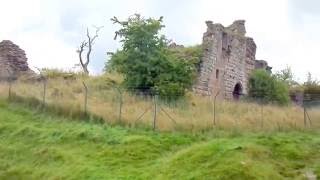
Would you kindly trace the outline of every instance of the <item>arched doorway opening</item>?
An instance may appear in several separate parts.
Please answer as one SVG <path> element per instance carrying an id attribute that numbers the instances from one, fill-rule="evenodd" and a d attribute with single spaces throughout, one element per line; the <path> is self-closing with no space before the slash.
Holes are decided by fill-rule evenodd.
<path id="1" fill-rule="evenodd" d="M 241 95 L 244 93 L 242 92 L 243 90 L 241 83 L 237 83 L 234 88 L 233 93 L 233 99 L 235 100 L 239 100 Z"/>

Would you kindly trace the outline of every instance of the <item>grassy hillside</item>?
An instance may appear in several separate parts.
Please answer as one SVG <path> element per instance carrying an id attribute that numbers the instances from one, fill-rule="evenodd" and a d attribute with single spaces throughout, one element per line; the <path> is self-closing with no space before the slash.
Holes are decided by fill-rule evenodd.
<path id="1" fill-rule="evenodd" d="M 293 179 L 305 179 L 305 174 L 320 176 L 320 132 L 305 131 L 245 133 L 246 132 L 213 130 L 208 132 L 191 134 L 177 133 L 161 133 L 153 132 L 147 129 L 134 129 L 75 121 L 30 110 L 16 104 L 10 104 L 0 101 L 0 179 Z"/>
<path id="2" fill-rule="evenodd" d="M 158 109 L 156 126 L 158 130 L 167 131 L 181 130 L 194 132 L 214 128 L 214 116 L 216 119 L 215 127 L 230 129 L 236 128 L 257 131 L 263 130 L 296 129 L 304 128 L 304 117 L 303 108 L 293 105 L 282 107 L 274 105 L 268 105 L 262 106 L 256 103 L 243 101 L 237 102 L 224 101 L 218 100 L 215 108 L 214 107 L 213 97 L 207 96 L 202 96 L 189 92 L 186 98 L 172 104 L 158 101 Z M 153 110 L 154 101 L 150 98 L 140 97 L 122 90 L 122 98 L 116 86 L 121 82 L 121 77 L 116 74 L 109 74 L 96 77 L 82 77 L 78 75 L 70 75 L 53 71 L 47 74 L 49 79 L 47 83 L 46 102 L 47 103 L 60 108 L 59 113 L 63 110 L 66 115 L 71 117 L 79 115 L 84 108 L 84 88 L 82 82 L 86 82 L 88 89 L 88 110 L 92 113 L 103 118 L 103 120 L 109 123 L 119 123 L 120 99 L 122 100 L 121 119 L 122 124 L 130 126 L 142 125 L 151 127 L 154 109 Z M 20 96 L 29 98 L 31 97 L 41 101 L 43 92 L 43 84 L 40 82 L 16 81 L 12 86 L 12 92 Z M 312 122 L 312 128 L 316 129 L 320 129 L 320 107 L 307 110 Z M 0 82 L 0 97 L 8 97 L 8 85 Z M 176 125 L 172 120 L 176 121 Z"/>

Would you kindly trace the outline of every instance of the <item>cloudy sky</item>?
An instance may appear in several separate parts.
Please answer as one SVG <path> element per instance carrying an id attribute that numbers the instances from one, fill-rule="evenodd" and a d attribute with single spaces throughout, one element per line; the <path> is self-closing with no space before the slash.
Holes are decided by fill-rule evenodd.
<path id="1" fill-rule="evenodd" d="M 247 36 L 253 37 L 258 47 L 256 58 L 267 60 L 274 70 L 278 70 L 290 65 L 300 81 L 305 79 L 307 72 L 311 72 L 316 78 L 320 79 L 320 60 L 318 52 L 320 53 L 320 1 L 316 0 L 196 0 L 9 0 L 0 0 L 0 40 L 10 39 L 26 51 L 31 67 L 50 67 L 70 69 L 78 62 L 76 50 L 80 42 L 84 40 L 86 27 L 91 27 L 93 32 L 93 25 L 104 26 L 95 44 L 90 69 L 94 74 L 101 73 L 107 57 L 106 53 L 113 51 L 121 45 L 113 40 L 114 31 L 118 28 L 111 23 L 110 18 L 116 16 L 123 19 L 135 13 L 139 13 L 146 17 L 156 17 L 163 16 L 166 27 L 163 32 L 166 36 L 179 44 L 192 45 L 201 43 L 203 33 L 206 29 L 205 21 L 210 20 L 227 26 L 237 19 L 246 19 Z"/>

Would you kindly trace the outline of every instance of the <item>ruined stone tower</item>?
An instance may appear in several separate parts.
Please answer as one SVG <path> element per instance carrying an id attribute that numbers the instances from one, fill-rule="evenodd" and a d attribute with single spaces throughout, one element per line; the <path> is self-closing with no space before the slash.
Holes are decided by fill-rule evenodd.
<path id="1" fill-rule="evenodd" d="M 237 99 L 242 95 L 247 93 L 247 83 L 251 72 L 255 69 L 256 63 L 261 62 L 256 60 L 255 61 L 256 45 L 253 39 L 245 36 L 246 32 L 244 20 L 238 20 L 233 22 L 233 24 L 227 27 L 220 24 L 215 24 L 211 21 L 207 21 L 207 30 L 203 36 L 203 51 L 204 53 L 201 62 L 199 75 L 197 83 L 195 86 L 195 90 L 199 93 L 204 94 L 215 95 L 219 92 L 218 97 L 226 99 Z"/>

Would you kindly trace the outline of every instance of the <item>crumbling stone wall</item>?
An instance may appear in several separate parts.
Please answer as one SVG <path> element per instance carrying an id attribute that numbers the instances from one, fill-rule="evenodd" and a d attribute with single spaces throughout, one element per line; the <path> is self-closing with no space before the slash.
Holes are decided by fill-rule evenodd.
<path id="1" fill-rule="evenodd" d="M 227 27 L 220 24 L 215 24 L 211 21 L 207 21 L 207 30 L 203 36 L 203 45 L 204 53 L 201 61 L 200 70 L 197 83 L 195 86 L 195 91 L 203 94 L 216 95 L 219 91 L 219 97 L 227 99 L 238 98 L 242 95 L 247 93 L 247 85 L 250 74 L 256 67 L 258 63 L 255 59 L 256 49 L 256 45 L 253 39 L 245 36 L 246 32 L 244 20 L 238 20 L 233 22 L 233 24 Z M 264 64 L 263 63 L 263 68 L 270 67 Z"/>
<path id="2" fill-rule="evenodd" d="M 29 74 L 27 75 L 33 74 L 33 72 L 29 67 L 27 62 L 27 58 L 24 50 L 23 50 L 18 46 L 12 42 L 8 40 L 3 40 L 0 44 L 0 80 L 4 80 L 8 78 L 9 76 L 16 77 L 16 78 L 24 74 Z"/>

